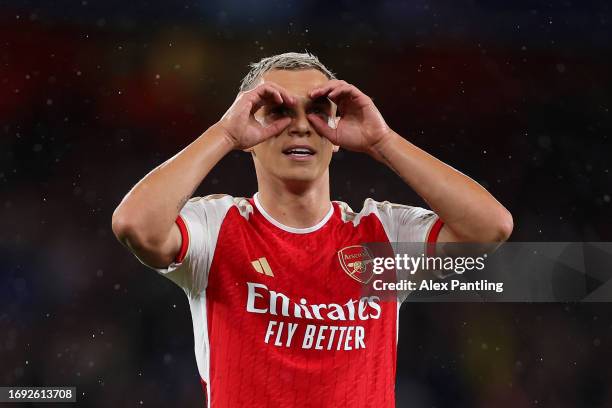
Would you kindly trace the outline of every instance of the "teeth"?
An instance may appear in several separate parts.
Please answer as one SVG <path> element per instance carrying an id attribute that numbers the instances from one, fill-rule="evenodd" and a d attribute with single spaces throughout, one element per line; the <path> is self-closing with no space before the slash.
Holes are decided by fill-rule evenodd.
<path id="1" fill-rule="evenodd" d="M 310 150 L 301 148 L 296 148 L 288 151 L 289 154 L 305 155 L 309 155 L 313 153 Z"/>

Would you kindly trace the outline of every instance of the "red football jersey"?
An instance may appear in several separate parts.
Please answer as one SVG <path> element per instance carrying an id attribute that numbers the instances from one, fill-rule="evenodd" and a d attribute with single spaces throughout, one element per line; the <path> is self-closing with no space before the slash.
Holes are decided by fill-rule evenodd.
<path id="1" fill-rule="evenodd" d="M 193 322 L 196 360 L 209 407 L 395 407 L 394 394 L 399 301 L 383 301 L 379 297 L 364 295 L 361 282 L 342 265 L 342 254 L 350 258 L 350 248 L 371 242 L 434 242 L 442 223 L 433 212 L 420 208 L 366 200 L 360 213 L 353 212 L 347 204 L 335 201 L 324 218 L 316 226 L 301 229 L 285 226 L 274 219 L 264 210 L 256 195 L 251 199 L 217 195 L 188 200 L 177 221 L 184 240 L 177 261 L 167 268 L 156 270 L 178 284 L 188 296 Z"/>

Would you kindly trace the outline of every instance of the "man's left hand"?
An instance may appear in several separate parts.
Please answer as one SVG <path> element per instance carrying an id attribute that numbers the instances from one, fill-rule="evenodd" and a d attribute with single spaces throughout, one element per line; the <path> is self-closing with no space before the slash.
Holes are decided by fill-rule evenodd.
<path id="1" fill-rule="evenodd" d="M 377 158 L 376 147 L 393 136 L 392 130 L 388 127 L 384 119 L 370 97 L 366 95 L 353 85 L 341 80 L 331 80 L 324 85 L 311 91 L 309 95 L 311 99 L 326 97 L 336 104 L 339 118 L 332 118 L 336 123 L 336 127 L 332 128 L 319 116 L 312 114 L 308 114 L 308 120 L 320 135 L 327 138 L 334 144 L 349 150 L 368 153 Z"/>

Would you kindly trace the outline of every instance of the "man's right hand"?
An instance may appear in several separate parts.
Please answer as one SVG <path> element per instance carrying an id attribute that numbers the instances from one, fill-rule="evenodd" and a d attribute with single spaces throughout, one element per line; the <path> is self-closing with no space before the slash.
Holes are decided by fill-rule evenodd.
<path id="1" fill-rule="evenodd" d="M 277 106 L 281 105 L 294 106 L 296 101 L 285 89 L 278 85 L 270 83 L 264 83 L 251 90 L 239 93 L 233 104 L 222 117 L 218 124 L 234 148 L 244 150 L 254 146 L 273 136 L 280 134 L 291 123 L 291 118 L 284 117 L 263 126 L 253 115 L 263 106 Z"/>
<path id="2" fill-rule="evenodd" d="M 126 195 L 113 214 L 112 227 L 116 237 L 148 265 L 160 268 L 166 267 L 175 259 L 182 242 L 181 234 L 175 223 L 177 216 L 187 200 L 213 167 L 231 149 L 247 149 L 271 137 L 280 134 L 289 124 L 292 119 L 287 116 L 263 125 L 254 118 L 254 113 L 263 106 L 295 105 L 296 101 L 280 86 L 273 84 L 263 84 L 251 90 L 240 93 L 221 120 L 179 153 L 162 164 L 148 174 Z"/>

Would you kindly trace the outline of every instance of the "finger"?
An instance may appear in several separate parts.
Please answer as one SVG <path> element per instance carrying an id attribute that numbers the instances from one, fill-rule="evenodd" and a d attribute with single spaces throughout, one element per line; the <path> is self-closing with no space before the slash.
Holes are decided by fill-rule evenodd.
<path id="1" fill-rule="evenodd" d="M 310 91 L 309 96 L 313 99 L 323 96 L 327 95 L 336 88 L 347 84 L 346 81 L 340 80 L 330 80 L 324 85 L 320 87 L 314 89 Z"/>
<path id="2" fill-rule="evenodd" d="M 334 89 L 328 94 L 328 98 L 333 101 L 336 102 L 346 97 L 355 97 L 359 96 L 357 89 L 351 85 L 347 84 L 338 87 Z"/>
<path id="3" fill-rule="evenodd" d="M 253 95 L 250 100 L 252 104 L 251 112 L 254 112 L 263 106 L 267 104 L 273 104 L 280 105 L 283 103 L 283 99 L 281 93 L 277 90 L 270 86 L 266 85 L 263 85 L 254 89 Z"/>
<path id="4" fill-rule="evenodd" d="M 307 115 L 307 118 L 317 133 L 322 136 L 326 138 L 335 144 L 336 134 L 336 129 L 332 129 L 319 115 L 313 114 L 312 113 Z"/>
<path id="5" fill-rule="evenodd" d="M 268 85 L 277 90 L 280 94 L 283 100 L 283 103 L 289 106 L 294 106 L 297 102 L 296 98 L 291 95 L 285 88 L 279 85 L 272 82 L 271 81 Z"/>
<path id="6" fill-rule="evenodd" d="M 252 105 L 251 112 L 255 112 L 263 106 L 268 104 L 279 105 L 285 104 L 291 106 L 295 105 L 295 99 L 289 95 L 289 93 L 283 88 L 277 85 L 270 83 L 259 86 L 259 87 L 254 90 L 254 100 L 252 100 Z"/>
<path id="7" fill-rule="evenodd" d="M 268 125 L 263 128 L 264 140 L 278 135 L 284 131 L 288 126 L 291 122 L 291 118 L 286 117 L 274 121 Z"/>

